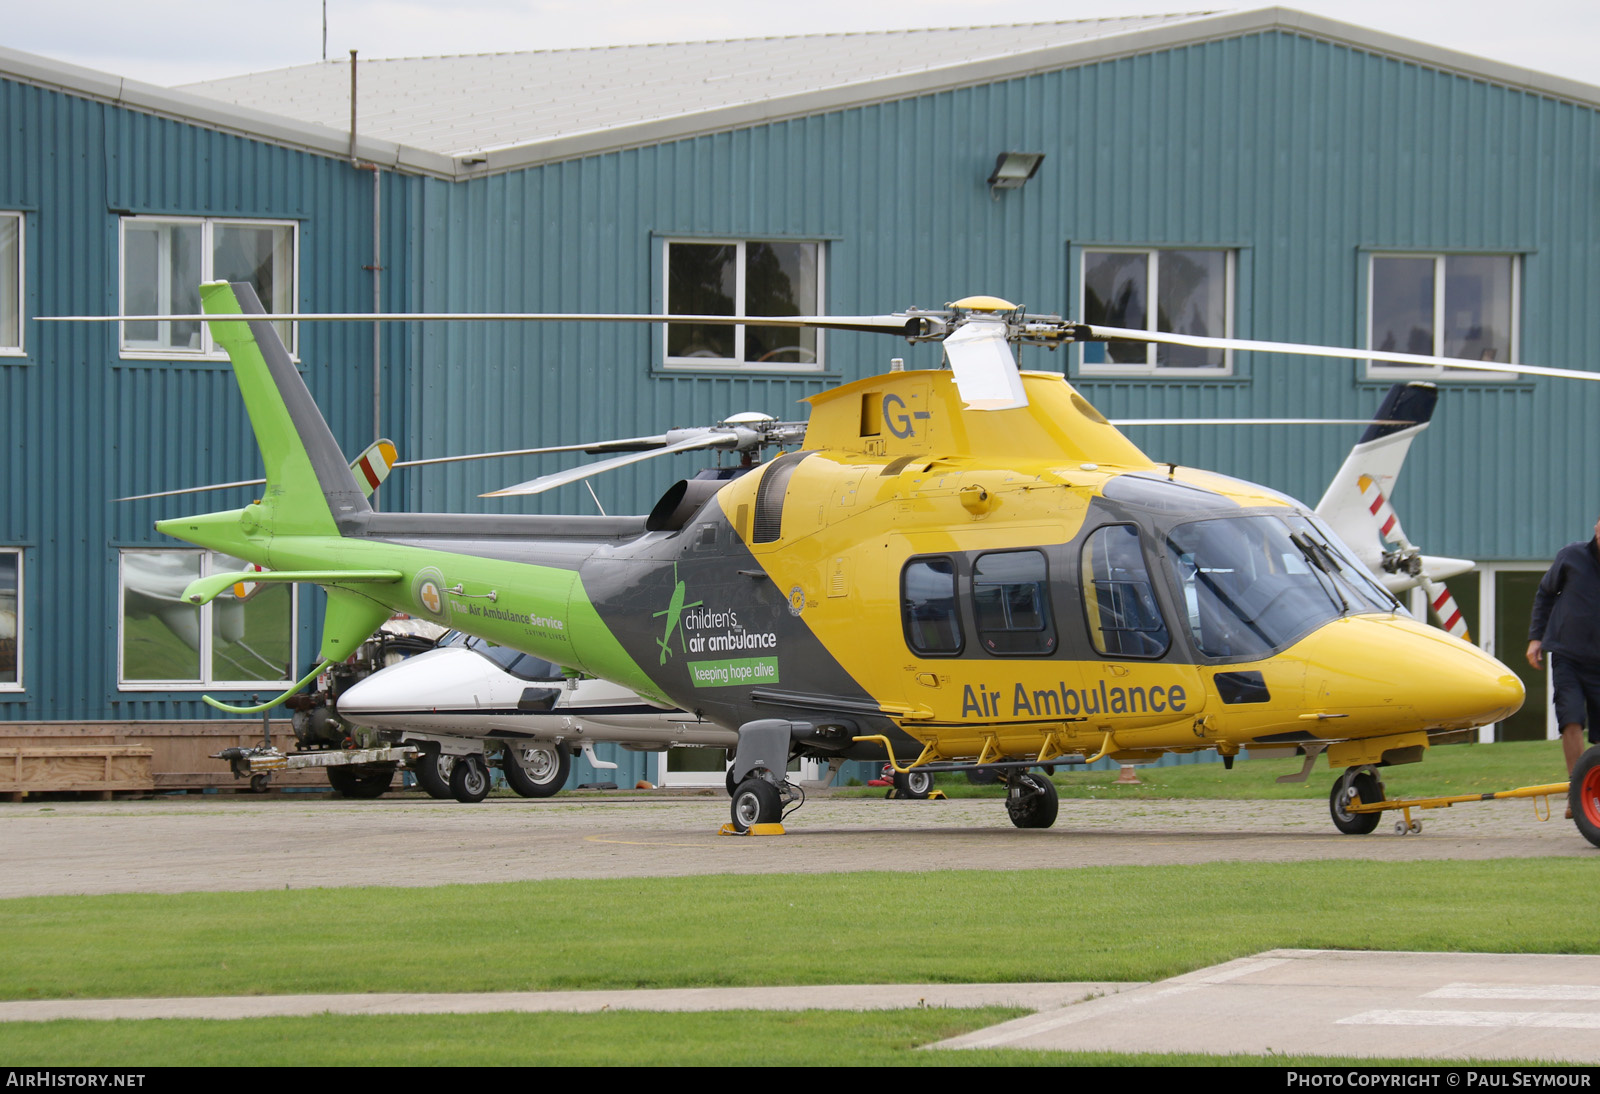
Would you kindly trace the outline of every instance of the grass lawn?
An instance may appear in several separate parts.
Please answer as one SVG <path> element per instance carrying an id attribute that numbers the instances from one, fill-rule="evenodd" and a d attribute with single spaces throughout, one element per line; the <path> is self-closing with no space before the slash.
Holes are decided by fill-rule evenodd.
<path id="1" fill-rule="evenodd" d="M 998 1023 L 1026 1012 L 1001 1008 L 919 1009 L 858 1013 L 829 1011 L 767 1012 L 544 1014 L 322 1016 L 242 1020 L 65 1021 L 0 1024 L 0 1057 L 11 1067 L 63 1066 L 313 1066 L 647 1066 L 651 1065 L 832 1066 L 1405 1066 L 1439 1066 L 1428 1060 L 1359 1060 L 1340 1057 L 1160 1055 L 1000 1050 L 918 1051 L 920 1046 Z"/>
<path id="2" fill-rule="evenodd" d="M 0 900 L 6 960 L 0 963 L 0 999 L 343 992 L 454 992 L 838 983 L 1152 980 L 1277 947 L 1563 953 L 1593 952 L 1594 864 L 1583 857 L 1488 861 L 1231 863 L 1108 868 L 563 880 L 454 886 L 32 898 Z"/>

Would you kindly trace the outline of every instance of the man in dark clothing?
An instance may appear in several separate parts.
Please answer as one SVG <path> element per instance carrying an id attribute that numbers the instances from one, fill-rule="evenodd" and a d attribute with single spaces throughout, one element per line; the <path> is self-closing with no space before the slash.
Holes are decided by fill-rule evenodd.
<path id="1" fill-rule="evenodd" d="M 1600 744 L 1600 520 L 1596 520 L 1595 538 L 1563 547 L 1539 584 L 1531 615 L 1527 659 L 1531 666 L 1541 670 L 1543 653 L 1551 653 L 1555 712 L 1561 728 L 1564 755 L 1569 774 L 1583 751 L 1583 732 L 1586 725 L 1590 744 Z"/>

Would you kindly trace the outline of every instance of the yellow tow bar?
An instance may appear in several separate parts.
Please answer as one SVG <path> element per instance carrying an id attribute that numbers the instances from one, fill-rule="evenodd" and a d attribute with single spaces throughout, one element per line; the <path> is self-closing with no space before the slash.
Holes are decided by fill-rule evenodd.
<path id="1" fill-rule="evenodd" d="M 1412 819 L 1411 810 L 1447 808 L 1462 803 L 1520 798 L 1535 798 L 1535 814 L 1540 821 L 1550 820 L 1550 797 L 1558 795 L 1567 796 L 1570 784 L 1564 782 L 1523 787 L 1505 791 L 1441 797 L 1381 801 L 1375 803 L 1353 802 L 1344 807 L 1348 813 L 1374 813 L 1397 810 L 1403 811 L 1405 820 L 1396 822 L 1395 831 L 1400 834 L 1421 832 L 1421 821 Z"/>

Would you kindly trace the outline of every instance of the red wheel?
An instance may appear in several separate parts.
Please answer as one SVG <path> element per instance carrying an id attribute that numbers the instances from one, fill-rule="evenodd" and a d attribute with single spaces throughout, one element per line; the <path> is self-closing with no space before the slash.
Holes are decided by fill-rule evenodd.
<path id="1" fill-rule="evenodd" d="M 1569 788 L 1569 805 L 1572 811 L 1575 823 L 1582 835 L 1594 845 L 1600 846 L 1600 745 L 1586 750 L 1574 767 Z"/>

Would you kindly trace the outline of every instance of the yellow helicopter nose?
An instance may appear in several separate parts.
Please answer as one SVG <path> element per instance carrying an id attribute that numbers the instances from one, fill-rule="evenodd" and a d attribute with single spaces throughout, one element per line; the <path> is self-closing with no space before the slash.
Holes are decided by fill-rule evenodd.
<path id="1" fill-rule="evenodd" d="M 1296 645 L 1290 652 L 1305 664 L 1304 697 L 1311 718 L 1339 719 L 1326 728 L 1340 736 L 1425 729 L 1457 729 L 1484 725 L 1507 717 L 1521 707 L 1525 694 L 1520 680 L 1507 667 L 1483 651 L 1440 630 L 1403 617 L 1352 616 L 1329 623 Z"/>

